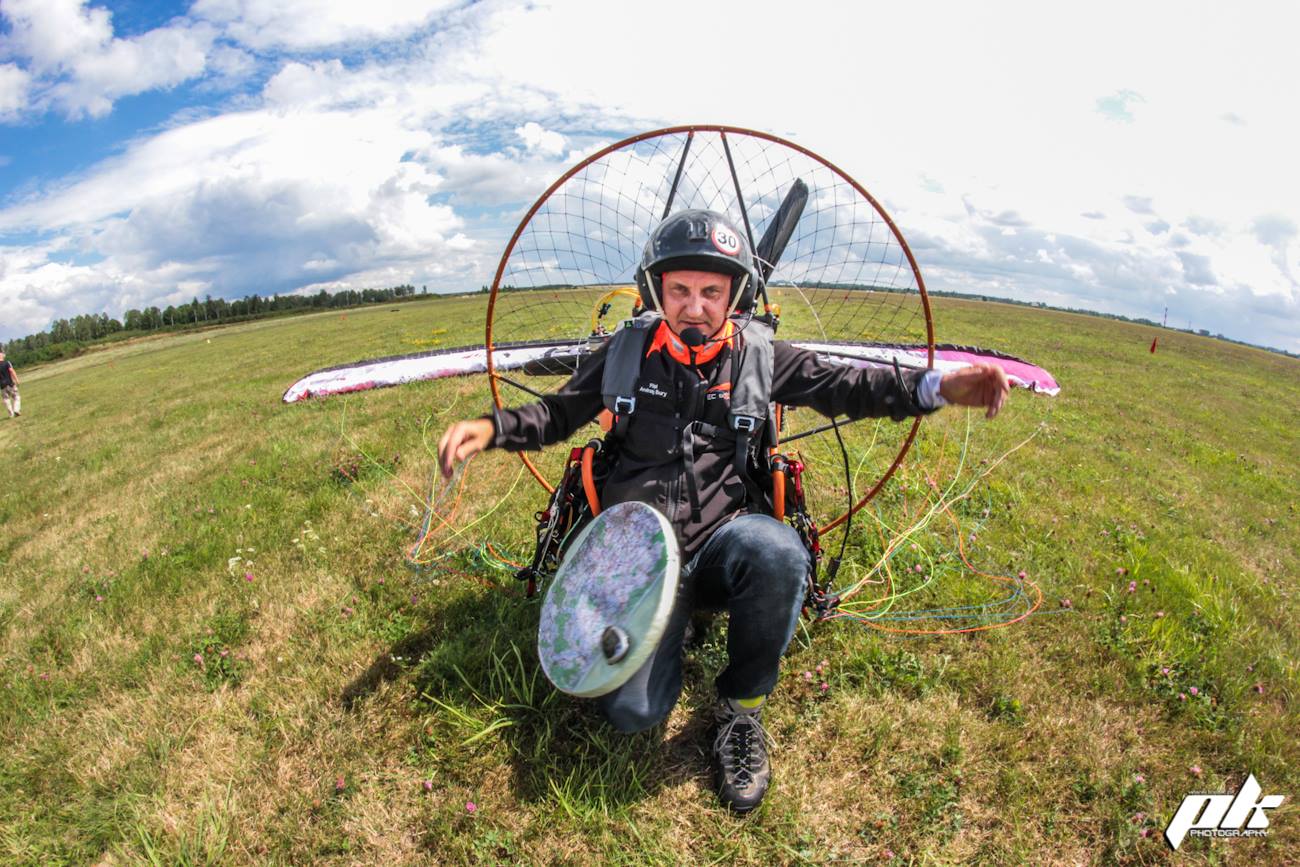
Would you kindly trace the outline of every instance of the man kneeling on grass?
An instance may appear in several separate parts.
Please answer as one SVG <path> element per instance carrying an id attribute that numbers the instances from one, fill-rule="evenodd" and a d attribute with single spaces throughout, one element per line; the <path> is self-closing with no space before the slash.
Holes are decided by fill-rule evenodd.
<path id="1" fill-rule="evenodd" d="M 762 802 L 771 774 L 761 716 L 765 699 L 777 684 L 779 663 L 798 623 L 812 560 L 794 528 L 774 518 L 756 483 L 762 474 L 762 436 L 746 436 L 730 410 L 734 384 L 749 377 L 771 389 L 763 397 L 787 406 L 811 407 L 827 416 L 904 418 L 931 412 L 948 403 L 985 408 L 990 419 L 999 411 L 1009 390 L 1006 374 L 996 365 L 977 365 L 951 373 L 854 368 L 827 363 L 814 354 L 763 333 L 753 313 L 758 272 L 742 233 L 722 214 L 694 209 L 669 216 L 652 232 L 636 275 L 641 303 L 651 317 L 632 409 L 617 417 L 606 447 L 613 460 L 599 494 L 602 507 L 633 500 L 649 503 L 669 518 L 678 538 L 684 565 L 670 621 L 654 654 L 625 685 L 597 700 L 610 724 L 622 732 L 642 731 L 666 719 L 681 693 L 683 644 L 693 608 L 728 611 L 727 665 L 718 676 L 712 754 L 720 800 L 737 812 L 748 812 Z M 602 380 L 610 343 L 595 352 L 558 392 L 535 403 L 450 425 L 438 445 L 442 472 L 449 477 L 455 464 L 484 449 L 531 450 L 563 441 L 604 409 Z M 744 365 L 765 364 L 764 376 L 753 378 Z"/>

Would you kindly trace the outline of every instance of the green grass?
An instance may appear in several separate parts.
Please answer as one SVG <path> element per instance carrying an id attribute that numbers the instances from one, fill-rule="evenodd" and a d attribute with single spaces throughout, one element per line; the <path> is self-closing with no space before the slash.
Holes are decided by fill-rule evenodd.
<path id="1" fill-rule="evenodd" d="M 1297 734 L 1300 441 L 1300 365 L 1293 359 L 1168 331 L 1151 355 L 1151 328 L 1037 309 L 937 299 L 938 338 L 1009 350 L 1049 368 L 1064 387 L 1056 400 L 1017 393 L 995 423 L 950 410 L 926 421 L 907 463 L 853 529 L 845 574 L 861 574 L 958 474 L 967 481 L 1028 436 L 1033 438 L 927 525 L 890 561 L 897 581 L 916 563 L 934 580 L 894 602 L 890 613 L 992 600 L 1002 591 L 959 563 L 956 538 L 981 572 L 1027 575 L 1044 591 L 1043 612 L 1004 630 L 906 638 L 842 620 L 800 629 L 767 714 L 776 744 L 774 788 L 758 814 L 738 820 L 718 808 L 709 787 L 705 738 L 712 677 L 726 655 L 723 623 L 686 660 L 687 691 L 666 726 L 631 738 L 612 733 L 591 705 L 553 692 L 534 654 L 537 609 L 484 549 L 524 557 L 544 494 L 511 456 L 489 452 L 471 463 L 458 496 L 436 489 L 452 527 L 433 534 L 418 571 L 404 565 L 429 492 L 433 444 L 448 421 L 484 412 L 489 397 L 482 378 L 447 380 L 285 407 L 280 393 L 301 374 L 329 364 L 480 339 L 483 297 L 332 313 L 131 342 L 23 373 L 25 416 L 0 422 L 8 471 L 0 497 L 0 863 L 814 863 L 894 857 L 894 863 L 1148 863 L 1168 857 L 1159 833 L 1186 792 L 1234 787 L 1252 770 L 1267 792 L 1287 795 L 1266 840 L 1188 840 L 1176 857 L 1186 863 L 1279 863 L 1299 842 Z M 848 431 L 860 487 L 895 449 L 903 429 L 886 423 Z M 836 449 L 809 442 L 811 476 L 828 508 L 842 496 Z M 825 692 L 801 676 L 824 660 Z M 540 462 L 554 474 L 559 448 Z"/>

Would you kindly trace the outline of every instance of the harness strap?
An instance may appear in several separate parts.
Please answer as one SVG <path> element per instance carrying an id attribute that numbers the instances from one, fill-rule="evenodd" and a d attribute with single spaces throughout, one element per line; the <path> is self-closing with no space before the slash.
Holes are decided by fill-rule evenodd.
<path id="1" fill-rule="evenodd" d="M 693 425 L 686 425 L 682 430 L 681 441 L 687 489 L 689 498 L 692 521 L 698 521 L 700 517 L 700 501 L 696 479 L 694 449 L 693 445 L 694 437 Z"/>
<path id="2" fill-rule="evenodd" d="M 759 433 L 770 417 L 773 370 L 773 332 L 770 326 L 762 320 L 754 318 L 742 332 L 743 342 L 738 359 L 733 366 L 734 381 L 730 401 L 730 426 L 734 431 L 747 430 L 750 434 Z"/>
<path id="3" fill-rule="evenodd" d="M 752 503 L 760 505 L 765 502 L 765 497 L 751 470 L 751 446 L 771 438 L 774 429 L 771 396 L 773 372 L 773 331 L 771 325 L 762 319 L 753 319 L 743 331 L 743 343 L 733 368 L 729 421 L 736 438 L 734 469 L 746 488 L 747 495 Z M 757 450 L 755 463 L 761 458 L 761 450 Z"/>
<path id="4" fill-rule="evenodd" d="M 648 339 L 662 317 L 656 312 L 647 312 L 629 320 L 610 337 L 602 375 L 602 399 L 605 407 L 616 416 L 627 416 L 636 411 L 636 387 L 639 377 Z"/>
<path id="5" fill-rule="evenodd" d="M 734 469 L 745 487 L 747 495 L 752 503 L 761 507 L 766 499 L 761 488 L 754 479 L 750 464 L 750 449 L 752 434 L 747 431 L 737 431 L 734 459 Z"/>

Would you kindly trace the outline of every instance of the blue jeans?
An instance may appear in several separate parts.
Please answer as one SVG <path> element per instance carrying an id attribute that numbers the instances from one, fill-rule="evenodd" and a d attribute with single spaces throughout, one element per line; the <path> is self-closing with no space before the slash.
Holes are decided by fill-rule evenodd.
<path id="1" fill-rule="evenodd" d="M 750 698 L 769 694 L 778 682 L 779 664 L 798 624 L 812 558 L 793 528 L 768 515 L 742 515 L 720 527 L 684 568 L 668 625 L 655 653 L 624 686 L 597 699 L 612 727 L 627 733 L 645 730 L 666 718 L 677 701 L 682 687 L 682 658 L 685 633 L 694 609 L 728 610 L 728 665 L 714 681 L 720 696 L 727 698 Z"/>

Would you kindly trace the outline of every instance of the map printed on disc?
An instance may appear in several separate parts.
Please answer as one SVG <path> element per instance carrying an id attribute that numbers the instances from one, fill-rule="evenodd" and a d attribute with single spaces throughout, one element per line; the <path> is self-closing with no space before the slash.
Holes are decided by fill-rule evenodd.
<path id="1" fill-rule="evenodd" d="M 539 621 L 538 646 L 541 665 L 549 680 L 561 691 L 584 698 L 610 693 L 626 682 L 653 653 L 665 630 L 676 592 L 681 562 L 675 535 L 666 517 L 645 503 L 630 502 L 615 505 L 600 513 L 579 535 L 571 546 L 545 596 Z"/>

